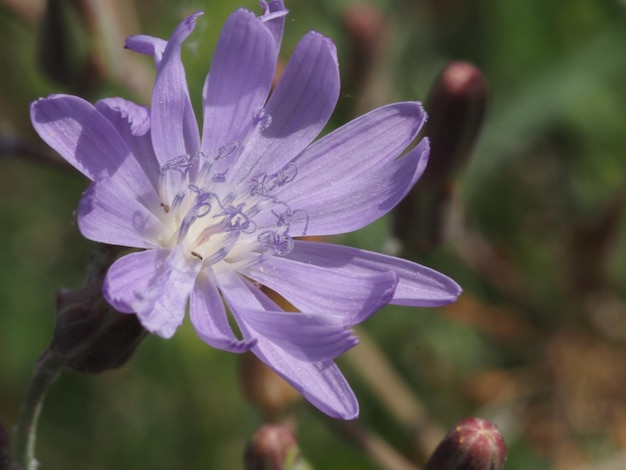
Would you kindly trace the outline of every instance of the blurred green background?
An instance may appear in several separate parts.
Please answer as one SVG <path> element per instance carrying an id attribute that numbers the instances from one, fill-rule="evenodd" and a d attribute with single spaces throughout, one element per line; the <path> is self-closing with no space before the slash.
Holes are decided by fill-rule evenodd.
<path id="1" fill-rule="evenodd" d="M 444 241 L 426 250 L 407 245 L 415 259 L 450 275 L 466 289 L 459 302 L 439 310 L 387 308 L 363 325 L 412 395 L 412 403 L 422 405 L 439 431 L 473 414 L 495 421 L 510 446 L 506 469 L 626 469 L 626 186 L 626 3 L 606 0 L 362 0 L 286 1 L 289 11 L 281 57 L 286 60 L 302 35 L 315 28 L 337 43 L 344 89 L 330 129 L 373 107 L 396 100 L 424 100 L 439 71 L 452 60 L 470 61 L 482 69 L 490 88 L 489 107 L 482 132 L 470 160 L 455 177 L 445 212 Z M 126 35 L 142 33 L 166 38 L 185 15 L 200 8 L 206 12 L 183 50 L 191 93 L 196 108 L 215 42 L 225 18 L 238 6 L 261 12 L 255 1 L 55 1 L 59 18 L 44 20 L 45 0 L 0 0 L 0 422 L 12 426 L 34 363 L 48 343 L 53 325 L 56 293 L 60 288 L 81 286 L 91 245 L 78 234 L 74 211 L 87 180 L 53 161 L 29 124 L 28 105 L 33 99 L 55 92 L 79 94 L 92 101 L 104 96 L 120 96 L 148 104 L 153 74 L 150 61 L 121 48 Z M 186 323 L 171 341 L 148 336 L 126 367 L 94 377 L 66 372 L 50 390 L 41 419 L 37 455 L 44 469 L 241 469 L 242 451 L 248 437 L 262 422 L 259 412 L 245 401 L 238 379 L 239 357 L 208 348 Z M 359 397 L 362 409 L 358 425 L 385 440 L 408 459 L 423 464 L 412 427 L 390 411 L 390 403 L 364 374 L 358 360 L 349 354 L 339 361 Z M 298 437 L 303 453 L 315 468 L 370 469 L 383 468 L 305 403 L 297 405 Z M 389 245 L 391 222 L 387 219 L 339 241 L 375 250 Z M 360 34 L 373 38 L 364 52 Z"/>

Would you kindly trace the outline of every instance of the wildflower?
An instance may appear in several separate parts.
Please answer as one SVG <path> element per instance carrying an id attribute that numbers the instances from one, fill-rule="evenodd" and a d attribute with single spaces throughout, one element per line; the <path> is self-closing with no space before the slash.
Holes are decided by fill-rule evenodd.
<path id="1" fill-rule="evenodd" d="M 250 350 L 288 381 L 314 405 L 333 417 L 348 419 L 358 416 L 358 402 L 333 359 L 358 343 L 350 328 L 389 303 L 413 306 L 437 306 L 454 301 L 461 291 L 456 283 L 440 273 L 405 260 L 348 247 L 294 239 L 304 235 L 321 236 L 355 231 L 384 215 L 404 197 L 423 172 L 430 148 L 425 139 L 403 157 L 397 158 L 416 137 L 425 119 L 420 103 L 402 102 L 376 109 L 311 144 L 331 115 L 339 94 L 338 67 L 334 43 L 315 31 L 303 36 L 273 93 L 268 99 L 286 14 L 282 0 L 263 2 L 264 14 L 258 18 L 244 9 L 232 13 L 223 28 L 203 90 L 203 124 L 200 130 L 190 102 L 180 51 L 201 13 L 189 15 L 174 31 L 169 41 L 147 36 L 130 36 L 125 47 L 153 57 L 157 71 L 150 109 L 119 98 L 104 99 L 93 105 L 76 96 L 54 95 L 32 103 L 31 120 L 40 137 L 92 181 L 78 206 L 78 226 L 84 237 L 102 243 L 142 249 L 117 259 L 109 270 L 102 290 L 107 301 L 120 312 L 135 313 L 145 329 L 166 339 L 172 336 L 182 321 L 188 303 L 192 323 L 199 337 L 213 347 L 237 353 Z M 288 314 L 259 289 L 260 284 L 277 291 L 301 312 Z M 242 339 L 230 327 L 225 304 L 237 323 Z"/>

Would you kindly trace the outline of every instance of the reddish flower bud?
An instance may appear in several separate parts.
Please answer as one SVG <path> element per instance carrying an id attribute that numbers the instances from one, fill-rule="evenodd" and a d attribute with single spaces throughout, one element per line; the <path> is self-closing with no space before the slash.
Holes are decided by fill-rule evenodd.
<path id="1" fill-rule="evenodd" d="M 264 425 L 255 432 L 247 446 L 245 452 L 245 470 L 288 470 L 298 468 L 300 460 L 300 451 L 298 447 L 297 441 L 291 429 L 284 425 Z"/>
<path id="2" fill-rule="evenodd" d="M 485 78 L 480 70 L 475 65 L 465 62 L 452 62 L 443 69 L 432 87 L 425 105 L 429 118 L 424 133 L 431 139 L 431 153 L 427 168 L 419 185 L 439 186 L 452 179 L 453 175 L 469 156 L 479 134 L 487 108 L 488 86 Z"/>
<path id="3" fill-rule="evenodd" d="M 506 459 L 507 452 L 505 443 L 495 425 L 489 421 L 477 418 L 469 418 L 460 422 L 450 430 L 440 443 L 428 461 L 424 470 L 502 470 Z"/>
<path id="4" fill-rule="evenodd" d="M 451 196 L 454 176 L 469 157 L 480 131 L 487 106 L 488 85 L 480 70 L 474 65 L 464 62 L 453 62 L 444 68 L 432 87 L 425 106 L 429 117 L 423 134 L 429 138 L 431 143 L 431 151 L 427 167 L 420 181 L 394 211 L 394 234 L 406 246 L 419 251 L 426 251 L 442 242 L 444 229 L 444 214 Z"/>

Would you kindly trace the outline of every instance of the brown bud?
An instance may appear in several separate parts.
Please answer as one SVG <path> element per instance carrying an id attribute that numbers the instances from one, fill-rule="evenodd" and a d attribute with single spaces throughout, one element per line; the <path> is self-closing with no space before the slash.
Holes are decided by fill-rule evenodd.
<path id="1" fill-rule="evenodd" d="M 423 134 L 430 139 L 431 149 L 427 167 L 420 181 L 394 211 L 394 235 L 407 246 L 424 252 L 442 242 L 445 214 L 451 196 L 454 178 L 469 156 L 478 137 L 486 110 L 488 94 L 488 85 L 481 71 L 475 66 L 466 62 L 454 62 L 446 66 L 436 80 L 429 94 L 425 107 L 429 115 Z"/>
<path id="2" fill-rule="evenodd" d="M 63 356 L 67 367 L 76 371 L 88 373 L 98 373 L 104 370 L 117 368 L 126 363 L 147 333 L 133 314 L 125 314 L 118 312 L 110 306 L 102 296 L 102 285 L 107 270 L 113 258 L 117 253 L 114 248 L 100 247 L 99 256 L 92 261 L 90 279 L 87 285 L 81 289 L 60 291 L 57 297 L 57 312 L 52 341 L 48 348 Z"/>
<path id="3" fill-rule="evenodd" d="M 300 451 L 298 447 L 297 441 L 292 431 L 288 426 L 272 424 L 273 425 L 265 425 L 258 429 L 252 437 L 246 448 L 244 457 L 246 470 L 287 470 L 299 468 L 300 456 Z"/>
<path id="4" fill-rule="evenodd" d="M 432 87 L 425 105 L 429 117 L 425 129 L 425 135 L 431 139 L 431 150 L 429 162 L 420 184 L 437 187 L 452 179 L 455 173 L 469 156 L 479 134 L 487 108 L 488 86 L 485 78 L 480 70 L 475 65 L 465 62 L 453 62 L 446 66 L 440 74 Z"/>
<path id="5" fill-rule="evenodd" d="M 495 425 L 489 421 L 477 418 L 467 418 L 453 427 L 442 440 L 428 461 L 424 470 L 502 470 L 506 459 L 507 451 L 504 441 Z"/>

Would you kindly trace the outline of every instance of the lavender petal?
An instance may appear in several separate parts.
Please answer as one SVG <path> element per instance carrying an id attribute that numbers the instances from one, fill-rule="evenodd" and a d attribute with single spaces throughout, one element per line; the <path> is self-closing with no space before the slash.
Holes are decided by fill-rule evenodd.
<path id="1" fill-rule="evenodd" d="M 143 327 L 147 330 L 166 339 L 172 337 L 184 318 L 187 302 L 195 283 L 196 278 L 201 267 L 201 262 L 191 260 L 183 253 L 182 248 L 178 247 L 170 252 L 164 261 L 148 253 L 155 252 L 159 253 L 163 250 L 150 250 L 125 256 L 114 263 L 109 270 L 103 291 L 112 305 L 120 304 L 128 309 L 136 312 Z M 144 275 L 139 281 L 148 281 L 144 284 L 134 284 L 130 290 L 127 284 L 137 275 L 132 271 L 137 269 L 141 274 L 151 270 L 155 274 L 150 278 Z M 139 267 L 137 260 L 142 254 L 150 265 Z M 157 265 L 156 261 L 162 262 Z"/>
<path id="2" fill-rule="evenodd" d="M 209 74 L 205 86 L 203 105 L 204 109 L 204 121 L 201 147 L 204 153 L 209 156 L 215 154 L 219 148 L 231 142 L 241 142 L 253 124 L 253 112 L 263 106 L 267 98 L 276 66 L 278 50 L 271 34 L 265 25 L 251 13 L 244 10 L 238 10 L 229 17 L 219 38 Z"/>
<path id="3" fill-rule="evenodd" d="M 429 148 L 426 141 L 401 158 L 397 158 L 417 134 L 424 120 L 424 114 L 420 105 L 416 103 L 400 103 L 375 110 L 345 125 L 305 150 L 293 163 L 297 168 L 297 179 L 277 189 L 272 195 L 292 207 L 306 213 L 309 221 L 306 235 L 324 235 L 345 233 L 359 229 L 379 218 L 388 212 L 405 196 L 423 171 Z M 333 176 L 331 180 L 327 177 L 331 170 Z M 268 224 L 271 219 L 270 215 L 266 214 Z"/>
<path id="4" fill-rule="evenodd" d="M 81 232 L 88 239 L 102 243 L 139 248 L 154 248 L 157 244 L 157 235 L 168 231 L 162 221 L 143 204 L 138 201 L 132 188 L 122 184 L 115 184 L 114 179 L 104 176 L 94 182 L 84 194 L 80 201 L 77 211 L 78 226 Z M 154 193 L 150 190 L 145 199 L 153 200 Z"/>
<path id="5" fill-rule="evenodd" d="M 165 40 L 151 36 L 145 35 L 135 35 L 127 38 L 125 42 L 125 48 L 141 54 L 152 56 L 156 67 L 158 68 L 162 59 L 167 43 Z"/>
<path id="6" fill-rule="evenodd" d="M 129 148 L 111 123 L 98 112 L 93 105 L 78 97 L 67 95 L 51 95 L 31 103 L 31 119 L 35 129 L 42 139 L 85 176 L 92 180 L 104 173 L 110 175 L 118 171 L 131 154 Z"/>
<path id="7" fill-rule="evenodd" d="M 247 284 L 236 274 L 229 270 L 220 270 L 217 274 L 220 289 L 235 316 L 244 337 L 258 337 L 258 343 L 252 350 L 259 358 L 286 380 L 308 400 L 319 409 L 330 416 L 341 419 L 355 419 L 358 415 L 358 402 L 345 378 L 335 364 L 331 361 L 307 362 L 298 360 L 286 352 L 279 346 L 260 335 L 237 314 L 239 308 L 244 308 L 256 310 L 268 310 L 273 308 L 273 304 L 264 294 Z"/>
<path id="8" fill-rule="evenodd" d="M 384 306 L 391 300 L 398 280 L 396 275 L 391 271 L 384 272 L 354 273 L 339 272 L 322 266 L 295 261 L 290 258 L 274 256 L 266 261 L 260 266 L 245 273 L 251 278 L 276 291 L 302 312 L 321 312 L 340 315 L 349 320 L 351 325 L 359 323 Z"/>
<path id="9" fill-rule="evenodd" d="M 181 49 L 184 41 L 194 29 L 196 20 L 202 13 L 198 12 L 189 16 L 176 28 L 167 44 L 158 68 L 152 98 L 151 116 L 152 128 L 152 141 L 156 155 L 161 165 L 165 164 L 168 160 L 186 154 L 193 155 L 199 148 L 199 139 L 198 128 L 188 91 L 185 72 L 181 58 Z"/>
<path id="10" fill-rule="evenodd" d="M 148 289 L 151 282 L 163 268 L 165 261 L 170 253 L 170 249 L 154 249 L 133 253 L 123 256 L 113 263 L 106 276 L 103 288 L 103 294 L 108 302 L 117 310 L 124 313 L 135 313 L 134 305 L 140 295 Z"/>
<path id="11" fill-rule="evenodd" d="M 209 345 L 215 348 L 235 353 L 241 353 L 249 350 L 257 343 L 256 339 L 238 340 L 229 324 L 223 301 L 210 272 L 202 272 L 198 277 L 195 287 L 190 298 L 190 319 L 199 337 Z"/>
<path id="12" fill-rule="evenodd" d="M 322 131 L 333 111 L 339 95 L 340 84 L 336 50 L 333 43 L 319 33 L 311 32 L 302 38 L 292 56 L 278 84 L 263 111 L 265 123 L 260 122 L 249 137 L 248 142 L 233 171 L 240 171 L 243 177 L 247 176 L 249 167 L 259 172 L 271 172 L 278 169 L 301 152 Z"/>
<path id="13" fill-rule="evenodd" d="M 156 191 L 158 187 L 159 175 L 159 164 L 153 149 L 150 132 L 150 114 L 149 109 L 121 98 L 108 98 L 96 102 L 95 106 L 98 111 L 110 121 L 128 146 L 134 156 L 142 156 L 137 161 L 147 176 Z"/>
<path id="14" fill-rule="evenodd" d="M 392 271 L 398 275 L 399 280 L 390 303 L 400 305 L 419 307 L 435 307 L 444 305 L 455 301 L 462 291 L 459 285 L 448 277 L 432 269 L 404 259 L 341 245 L 296 240 L 294 249 L 285 257 L 304 264 L 310 263 L 331 269 L 338 273 L 350 275 Z"/>

